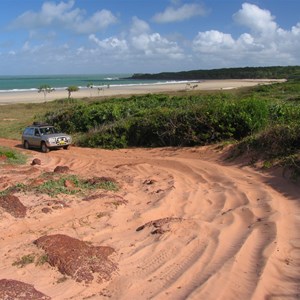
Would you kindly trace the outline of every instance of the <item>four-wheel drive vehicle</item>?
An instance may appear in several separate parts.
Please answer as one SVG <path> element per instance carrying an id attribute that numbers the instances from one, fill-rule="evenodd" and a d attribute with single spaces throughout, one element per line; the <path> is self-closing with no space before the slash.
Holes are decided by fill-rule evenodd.
<path id="1" fill-rule="evenodd" d="M 26 127 L 22 135 L 22 144 L 25 149 L 29 149 L 30 147 L 35 148 L 40 148 L 42 152 L 47 153 L 51 149 L 57 149 L 59 148 L 68 149 L 68 148 L 72 141 L 72 138 L 68 135 L 64 133 L 59 133 L 53 126 L 45 124 L 34 122 L 33 125 Z"/>

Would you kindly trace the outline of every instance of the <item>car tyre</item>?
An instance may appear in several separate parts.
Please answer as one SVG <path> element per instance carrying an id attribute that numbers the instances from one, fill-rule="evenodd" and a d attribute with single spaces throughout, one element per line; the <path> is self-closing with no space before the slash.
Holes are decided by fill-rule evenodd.
<path id="1" fill-rule="evenodd" d="M 44 153 L 48 153 L 50 151 L 45 142 L 42 142 L 41 147 L 41 151 Z"/>
<path id="2" fill-rule="evenodd" d="M 29 143 L 26 141 L 24 141 L 23 146 L 25 149 L 29 149 Z"/>
<path id="3" fill-rule="evenodd" d="M 63 149 L 68 150 L 69 149 L 69 145 L 67 145 L 63 147 Z"/>

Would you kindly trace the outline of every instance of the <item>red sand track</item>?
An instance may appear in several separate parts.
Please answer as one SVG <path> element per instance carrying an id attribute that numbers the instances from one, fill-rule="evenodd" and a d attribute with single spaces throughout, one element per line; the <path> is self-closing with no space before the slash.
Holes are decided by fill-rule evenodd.
<path id="1" fill-rule="evenodd" d="M 0 208 L 1 229 L 0 250 L 2 261 L 0 268 L 1 279 L 13 279 L 31 284 L 39 291 L 53 299 L 108 299 L 207 299 L 300 299 L 300 211 L 299 206 L 300 188 L 282 178 L 268 176 L 246 167 L 222 164 L 219 154 L 210 148 L 102 150 L 72 147 L 69 151 L 59 150 L 46 154 L 30 150 L 24 151 L 31 156 L 26 166 L 16 167 L 0 167 L 0 181 L 1 191 L 6 186 L 34 178 L 45 172 L 52 172 L 56 166 L 68 166 L 71 173 L 88 178 L 95 176 L 105 176 L 113 178 L 120 184 L 120 190 L 116 192 L 96 191 L 88 201 L 82 201 L 86 196 L 71 196 L 61 195 L 56 200 L 44 195 L 16 193 L 20 200 L 27 208 L 26 218 L 15 218 Z M 20 257 L 32 253 L 37 256 L 43 253 L 32 242 L 40 237 L 52 234 L 64 234 L 97 246 L 110 246 L 116 251 L 111 258 L 119 267 L 109 281 L 86 284 L 77 282 L 71 278 L 64 278 L 57 269 L 45 264 L 39 266 L 29 264 L 21 268 L 11 265 Z M 16 147 L 18 142 L 0 139 L 0 145 Z M 53 200 L 68 203 L 60 209 L 52 209 Z M 39 158 L 42 163 L 39 167 L 29 165 L 33 158 Z M 52 210 L 44 214 L 41 209 L 47 206 Z"/>

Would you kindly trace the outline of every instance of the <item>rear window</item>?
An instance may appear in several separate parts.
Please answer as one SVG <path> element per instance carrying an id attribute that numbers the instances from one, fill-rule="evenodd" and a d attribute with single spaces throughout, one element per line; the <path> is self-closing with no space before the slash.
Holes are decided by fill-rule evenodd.
<path id="1" fill-rule="evenodd" d="M 24 135 L 33 135 L 34 133 L 34 128 L 33 128 L 29 127 L 31 128 L 26 128 L 24 131 Z"/>

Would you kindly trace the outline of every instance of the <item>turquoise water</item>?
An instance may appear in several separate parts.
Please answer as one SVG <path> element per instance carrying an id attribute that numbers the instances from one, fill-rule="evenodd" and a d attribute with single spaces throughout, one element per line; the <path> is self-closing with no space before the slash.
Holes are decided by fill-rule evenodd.
<path id="1" fill-rule="evenodd" d="M 124 79 L 131 76 L 133 74 L 101 74 L 99 75 L 53 75 L 31 76 L 0 76 L 0 92 L 9 92 L 37 90 L 40 86 L 44 85 L 48 85 L 53 88 L 58 89 L 65 89 L 70 86 L 77 86 L 80 88 L 87 88 L 88 83 L 92 83 L 95 87 L 100 86 L 106 85 L 115 86 L 130 85 L 153 84 L 161 84 L 166 83 L 166 81 L 148 80 L 142 80 Z"/>

